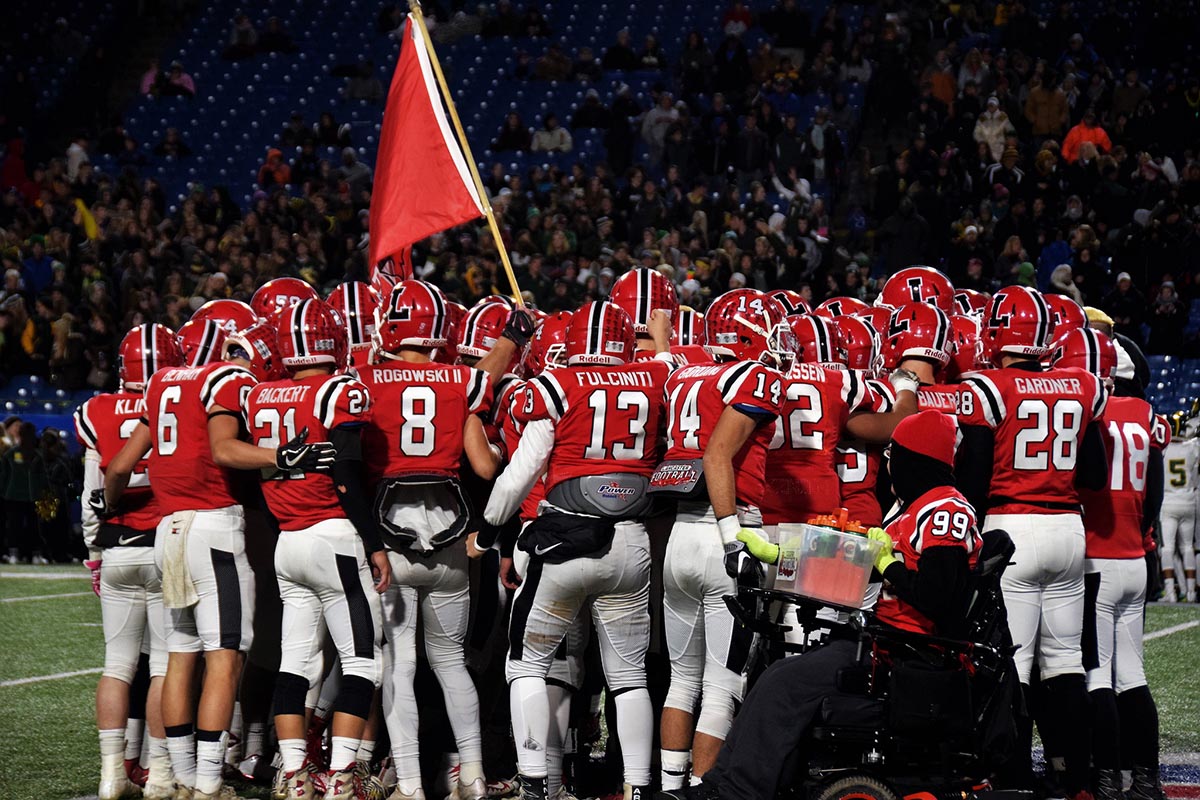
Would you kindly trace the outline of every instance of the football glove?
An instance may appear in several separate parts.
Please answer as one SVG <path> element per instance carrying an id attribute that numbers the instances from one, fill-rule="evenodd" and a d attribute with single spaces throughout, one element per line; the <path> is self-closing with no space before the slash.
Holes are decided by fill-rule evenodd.
<path id="1" fill-rule="evenodd" d="M 526 310 L 522 308 L 514 308 L 510 313 L 502 335 L 514 343 L 519 350 L 525 347 L 536 330 L 536 322 L 532 315 Z"/>
<path id="2" fill-rule="evenodd" d="M 109 508 L 103 487 L 91 490 L 88 500 L 88 506 L 96 515 L 99 519 L 104 520 L 111 518 L 114 514 L 115 510 Z"/>
<path id="3" fill-rule="evenodd" d="M 332 471 L 336 457 L 336 451 L 332 444 L 327 442 L 307 443 L 308 429 L 304 428 L 298 435 L 277 449 L 275 462 L 278 469 L 285 471 L 301 471 L 307 473 L 327 473 Z"/>
<path id="4" fill-rule="evenodd" d="M 869 528 L 868 539 L 880 543 L 880 548 L 875 558 L 874 565 L 875 569 L 882 575 L 892 563 L 899 563 L 900 560 L 893 555 L 893 541 L 890 535 L 881 528 Z"/>
<path id="5" fill-rule="evenodd" d="M 763 571 L 761 562 L 753 556 L 745 543 L 739 539 L 742 528 L 736 514 L 721 518 L 717 522 L 723 545 L 723 560 L 727 574 L 736 581 L 739 586 L 760 587 L 762 582 Z"/>
<path id="6" fill-rule="evenodd" d="M 780 555 L 779 545 L 772 543 L 756 531 L 748 528 L 741 528 L 737 535 L 738 541 L 744 543 L 751 554 L 763 563 L 773 565 L 778 563 Z"/>

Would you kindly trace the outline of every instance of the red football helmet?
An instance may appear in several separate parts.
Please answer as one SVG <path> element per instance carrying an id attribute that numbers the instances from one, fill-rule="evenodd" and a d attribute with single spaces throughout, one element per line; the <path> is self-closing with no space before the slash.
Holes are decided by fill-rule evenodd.
<path id="1" fill-rule="evenodd" d="M 947 366 L 947 381 L 956 381 L 966 373 L 983 368 L 984 364 L 982 343 L 980 335 L 980 326 L 976 317 L 964 314 L 955 314 L 950 317 L 953 348 L 950 361 Z"/>
<path id="2" fill-rule="evenodd" d="M 870 308 L 865 302 L 851 297 L 834 297 L 821 302 L 812 312 L 813 314 L 831 320 L 838 317 L 848 315 L 858 315 Z"/>
<path id="3" fill-rule="evenodd" d="M 439 348 L 434 355 L 433 360 L 438 363 L 447 364 L 456 364 L 458 359 L 458 352 L 457 348 L 461 338 L 466 318 L 469 312 L 467 308 L 459 303 L 447 300 L 446 305 L 447 320 L 445 330 L 446 345 Z"/>
<path id="4" fill-rule="evenodd" d="M 222 351 L 222 360 L 231 360 L 235 358 L 243 358 L 250 362 L 249 367 L 259 382 L 278 380 L 286 374 L 281 360 L 277 320 L 261 319 L 248 328 L 226 338 Z"/>
<path id="5" fill-rule="evenodd" d="M 566 351 L 565 346 L 567 331 L 573 315 L 567 311 L 559 311 L 549 315 L 541 322 L 531 340 L 523 362 L 524 371 L 527 376 L 532 377 L 548 369 L 555 369 L 566 365 Z"/>
<path id="6" fill-rule="evenodd" d="M 225 328 L 215 319 L 199 320 L 192 319 L 183 324 L 176 335 L 183 355 L 184 363 L 187 367 L 198 368 L 218 360 L 228 335 Z"/>
<path id="7" fill-rule="evenodd" d="M 1001 353 L 1039 358 L 1047 354 L 1054 339 L 1055 322 L 1049 307 L 1040 292 L 1021 286 L 1008 286 L 992 297 L 983 320 L 982 336 L 985 357 L 992 363 L 999 366 Z"/>
<path id="8" fill-rule="evenodd" d="M 887 280 L 880 295 L 881 302 L 896 307 L 916 302 L 923 302 L 935 304 L 946 314 L 954 313 L 955 307 L 954 297 L 955 291 L 949 279 L 939 270 L 923 266 L 913 266 L 898 271 Z"/>
<path id="9" fill-rule="evenodd" d="M 228 334 L 247 328 L 259 319 L 249 304 L 240 301 L 229 299 L 215 299 L 207 302 L 203 305 L 192 315 L 191 319 L 196 320 L 213 319 L 222 325 Z"/>
<path id="10" fill-rule="evenodd" d="M 705 320 L 704 315 L 688 307 L 680 307 L 677 319 L 675 321 L 675 343 L 679 346 L 701 346 L 706 343 L 705 330 Z"/>
<path id="11" fill-rule="evenodd" d="M 1089 327 L 1086 314 L 1081 306 L 1070 297 L 1058 294 L 1044 294 L 1043 298 L 1050 310 L 1051 315 L 1055 322 L 1055 339 L 1061 339 L 1072 330 Z"/>
<path id="12" fill-rule="evenodd" d="M 181 348 L 175 334 L 164 325 L 153 323 L 136 326 L 126 334 L 119 347 L 117 368 L 121 385 L 125 390 L 142 391 L 148 379 L 160 368 L 181 366 L 184 362 Z"/>
<path id="13" fill-rule="evenodd" d="M 837 356 L 837 334 L 832 322 L 814 314 L 796 315 L 785 318 L 795 339 L 797 359 L 800 363 L 819 364 L 841 363 Z"/>
<path id="14" fill-rule="evenodd" d="M 957 314 L 966 315 L 982 316 L 987 307 L 988 301 L 987 295 L 972 289 L 960 289 L 955 292 L 954 298 Z"/>
<path id="15" fill-rule="evenodd" d="M 566 332 L 565 346 L 568 365 L 604 365 L 615 366 L 628 363 L 633 359 L 636 341 L 632 320 L 624 310 L 612 303 L 601 301 L 587 303 L 573 313 Z"/>
<path id="16" fill-rule="evenodd" d="M 1082 369 L 1102 379 L 1110 378 L 1117 365 L 1117 351 L 1112 339 L 1101 332 L 1084 327 L 1073 329 L 1057 339 L 1053 346 L 1051 361 L 1052 366 L 1056 368 L 1071 367 Z"/>
<path id="17" fill-rule="evenodd" d="M 444 348 L 447 344 L 448 314 L 445 301 L 440 291 L 430 284 L 417 280 L 402 280 L 395 285 L 386 303 L 376 307 L 376 349 L 386 355 L 393 355 L 404 347 L 427 348 Z"/>
<path id="18" fill-rule="evenodd" d="M 880 337 L 878 333 L 866 319 L 856 316 L 841 316 L 831 322 L 836 333 L 837 347 L 839 358 L 849 369 L 866 371 L 874 374 L 880 367 Z"/>
<path id="19" fill-rule="evenodd" d="M 319 365 L 330 365 L 338 369 L 347 364 L 347 337 L 344 325 L 337 317 L 333 309 L 321 300 L 305 300 L 280 312 L 275 321 L 278 327 L 278 350 L 282 365 L 290 370 Z"/>
<path id="20" fill-rule="evenodd" d="M 951 339 L 951 324 L 949 318 L 936 305 L 922 302 L 911 302 L 896 309 L 892 314 L 887 335 L 884 341 L 884 367 L 895 370 L 905 358 L 919 358 L 929 360 L 943 367 L 949 362 L 953 347 Z"/>
<path id="21" fill-rule="evenodd" d="M 467 314 L 460 333 L 457 351 L 459 356 L 482 358 L 488 354 L 503 332 L 511 312 L 510 307 L 502 303 L 485 302 L 476 305 Z"/>
<path id="22" fill-rule="evenodd" d="M 647 334 L 649 320 L 653 311 L 659 309 L 666 310 L 674 319 L 679 309 L 678 297 L 675 287 L 669 279 L 656 270 L 643 267 L 635 267 L 617 278 L 610 290 L 609 301 L 625 311 L 633 321 L 635 334 Z"/>
<path id="23" fill-rule="evenodd" d="M 894 308 L 886 305 L 875 305 L 854 316 L 864 320 L 873 328 L 880 337 L 880 341 L 887 336 L 891 317 Z"/>
<path id="24" fill-rule="evenodd" d="M 751 289 L 737 289 L 724 293 L 714 300 L 705 313 L 705 328 L 708 349 L 715 355 L 741 360 L 761 362 L 779 370 L 789 369 L 796 352 L 794 337 L 781 304 L 759 291 Z"/>
<path id="25" fill-rule="evenodd" d="M 313 287 L 304 281 L 297 278 L 283 277 L 271 280 L 257 289 L 251 299 L 251 308 L 258 317 L 267 318 L 280 311 L 305 299 L 319 299 L 319 295 Z"/>
<path id="26" fill-rule="evenodd" d="M 375 311 L 378 305 L 378 297 L 368 283 L 352 281 L 337 285 L 330 294 L 327 303 L 337 314 L 345 327 L 349 352 L 370 349 L 375 328 Z"/>
<path id="27" fill-rule="evenodd" d="M 808 302 L 804 300 L 803 296 L 794 290 L 780 289 L 768 291 L 767 295 L 780 303 L 783 307 L 787 316 L 812 313 L 812 309 Z"/>

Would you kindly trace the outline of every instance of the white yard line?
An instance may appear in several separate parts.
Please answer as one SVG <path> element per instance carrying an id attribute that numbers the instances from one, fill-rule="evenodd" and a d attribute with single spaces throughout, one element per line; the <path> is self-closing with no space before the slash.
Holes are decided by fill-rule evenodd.
<path id="1" fill-rule="evenodd" d="M 66 572 L 59 571 L 55 572 L 0 572 L 0 578 L 21 579 L 56 580 L 90 578 L 90 572 L 78 571 L 80 572 Z"/>
<path id="2" fill-rule="evenodd" d="M 1144 636 L 1144 641 L 1149 641 L 1165 637 L 1182 631 L 1191 629 L 1200 626 L 1200 620 L 1192 620 L 1152 632 Z"/>
<path id="3" fill-rule="evenodd" d="M 0 599 L 0 602 L 5 603 L 31 601 L 83 596 L 94 594 L 90 590 L 83 592 L 74 592 L 42 595 L 38 595 Z"/>
<path id="4" fill-rule="evenodd" d="M 0 687 L 5 687 L 16 686 L 88 675 L 99 674 L 103 671 L 103 668 L 92 668 L 83 670 L 56 673 L 47 675 L 0 681 Z"/>

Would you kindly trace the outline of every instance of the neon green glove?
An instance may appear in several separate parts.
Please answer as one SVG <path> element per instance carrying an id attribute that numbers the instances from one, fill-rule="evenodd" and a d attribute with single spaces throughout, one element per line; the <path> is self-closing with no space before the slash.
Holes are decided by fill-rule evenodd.
<path id="1" fill-rule="evenodd" d="M 884 530 L 878 527 L 869 529 L 867 538 L 880 544 L 880 549 L 875 558 L 874 565 L 875 569 L 882 575 L 892 563 L 897 563 L 901 561 L 893 555 L 893 541 L 890 535 Z"/>
<path id="2" fill-rule="evenodd" d="M 780 555 L 780 549 L 778 545 L 772 543 L 755 531 L 747 528 L 741 528 L 737 534 L 737 540 L 745 544 L 750 554 L 763 563 L 773 565 L 778 563 Z"/>

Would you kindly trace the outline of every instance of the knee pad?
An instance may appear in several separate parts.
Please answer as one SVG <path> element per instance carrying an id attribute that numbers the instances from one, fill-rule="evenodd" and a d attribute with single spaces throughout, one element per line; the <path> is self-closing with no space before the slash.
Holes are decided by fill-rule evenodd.
<path id="1" fill-rule="evenodd" d="M 671 670 L 670 682 L 664 705 L 690 714 L 694 713 L 696 704 L 700 696 L 702 683 L 701 676 L 679 669 L 673 664 Z"/>
<path id="2" fill-rule="evenodd" d="M 729 731 L 734 716 L 737 699 L 732 693 L 721 687 L 706 685 L 701 703 L 701 709 L 696 722 L 696 731 L 723 740 Z"/>
<path id="3" fill-rule="evenodd" d="M 613 696 L 632 690 L 646 688 L 646 679 L 644 667 L 625 665 L 618 669 L 614 669 L 605 673 L 605 679 Z"/>
<path id="4" fill-rule="evenodd" d="M 334 707 L 335 712 L 346 713 L 364 719 L 368 718 L 376 685 L 369 680 L 358 675 L 345 674 Z"/>
<path id="5" fill-rule="evenodd" d="M 310 684 L 304 677 L 286 672 L 280 672 L 276 679 L 274 698 L 274 715 L 305 715 L 306 696 L 310 688 Z"/>

